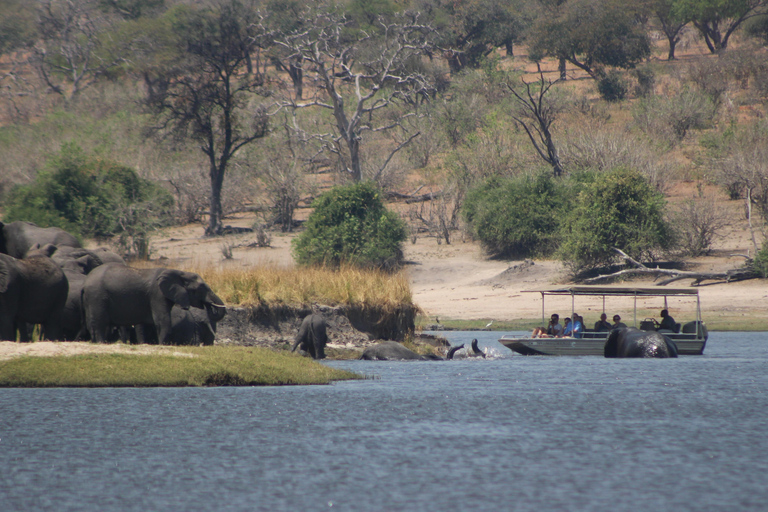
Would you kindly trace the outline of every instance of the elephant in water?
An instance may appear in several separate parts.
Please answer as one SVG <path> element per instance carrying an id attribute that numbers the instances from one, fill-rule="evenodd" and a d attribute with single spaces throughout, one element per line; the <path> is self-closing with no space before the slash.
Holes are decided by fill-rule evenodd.
<path id="1" fill-rule="evenodd" d="M 326 321 L 322 315 L 314 313 L 307 316 L 303 319 L 297 334 L 291 351 L 293 352 L 298 348 L 302 351 L 308 354 L 314 359 L 321 359 L 325 358 L 325 354 L 324 349 L 327 343 Z"/>
<path id="2" fill-rule="evenodd" d="M 678 357 L 677 347 L 674 342 L 662 334 L 654 331 L 644 331 L 633 328 L 619 328 L 610 332 L 604 347 L 604 357 L 609 358 L 674 358 Z"/>
<path id="3" fill-rule="evenodd" d="M 365 349 L 360 359 L 367 360 L 419 360 L 423 361 L 430 360 L 442 360 L 441 357 L 433 355 L 420 355 L 410 350 L 399 343 L 394 341 L 384 341 Z M 461 347 L 456 347 L 457 350 Z"/>
<path id="4" fill-rule="evenodd" d="M 486 354 L 479 348 L 478 344 L 478 340 L 476 338 L 471 341 L 471 351 L 465 354 L 458 354 L 456 353 L 464 347 L 464 343 L 456 347 L 452 347 L 448 352 L 447 357 L 449 360 L 457 358 L 474 358 L 476 357 L 485 358 Z"/>

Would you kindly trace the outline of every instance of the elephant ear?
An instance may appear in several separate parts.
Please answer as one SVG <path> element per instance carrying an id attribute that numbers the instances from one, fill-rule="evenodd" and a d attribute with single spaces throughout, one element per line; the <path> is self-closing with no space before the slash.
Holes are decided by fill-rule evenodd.
<path id="1" fill-rule="evenodd" d="M 169 270 L 164 270 L 158 275 L 157 280 L 158 285 L 163 295 L 169 300 L 186 310 L 190 309 L 190 299 L 188 291 L 184 286 L 184 282 L 177 271 Z"/>

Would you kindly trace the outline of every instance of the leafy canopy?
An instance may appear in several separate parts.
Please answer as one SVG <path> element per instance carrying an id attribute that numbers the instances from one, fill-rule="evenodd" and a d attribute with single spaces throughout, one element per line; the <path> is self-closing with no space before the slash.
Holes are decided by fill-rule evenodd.
<path id="1" fill-rule="evenodd" d="M 24 220 L 33 222 L 41 226 L 55 226 L 66 230 L 76 236 L 101 237 L 117 235 L 132 228 L 139 210 L 142 223 L 152 219 L 159 224 L 169 221 L 173 205 L 173 197 L 159 186 L 139 177 L 133 169 L 87 155 L 81 148 L 73 144 L 63 145 L 61 152 L 50 159 L 32 183 L 15 187 L 9 194 L 4 206 L 5 212 L 4 221 Z"/>
<path id="2" fill-rule="evenodd" d="M 586 269 L 611 264 L 617 256 L 613 248 L 618 248 L 636 258 L 653 258 L 657 251 L 668 248 L 672 241 L 672 231 L 664 219 L 665 200 L 662 194 L 656 191 L 642 175 L 635 171 L 620 168 L 607 173 L 593 174 L 593 181 L 586 183 L 575 198 L 574 203 L 562 226 L 559 254 L 563 261 L 576 270 Z"/>
<path id="3" fill-rule="evenodd" d="M 405 224 L 395 213 L 387 210 L 384 204 L 379 190 L 370 183 L 363 182 L 335 188 L 317 198 L 313 204 L 314 210 L 307 221 L 305 230 L 293 242 L 294 257 L 300 265 L 320 265 L 336 267 L 346 264 L 363 267 L 391 267 L 397 264 L 402 257 L 401 244 L 407 237 Z"/>

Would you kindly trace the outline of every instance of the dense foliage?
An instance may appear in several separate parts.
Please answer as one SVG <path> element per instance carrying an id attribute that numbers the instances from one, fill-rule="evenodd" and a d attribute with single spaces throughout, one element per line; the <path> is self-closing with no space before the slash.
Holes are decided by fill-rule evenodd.
<path id="1" fill-rule="evenodd" d="M 652 259 L 661 251 L 671 246 L 673 234 L 664 217 L 665 201 L 663 195 L 655 190 L 642 175 L 634 171 L 618 169 L 606 173 L 595 174 L 592 182 L 586 183 L 574 199 L 574 203 L 564 220 L 561 230 L 561 241 L 559 252 L 561 259 L 575 269 L 591 268 L 612 263 L 617 257 L 615 247 L 637 259 Z"/>
<path id="2" fill-rule="evenodd" d="M 402 259 L 401 243 L 407 238 L 406 227 L 398 215 L 386 209 L 379 190 L 370 183 L 364 182 L 345 186 L 337 187 L 317 198 L 313 204 L 314 210 L 307 221 L 305 230 L 293 242 L 294 257 L 299 264 L 308 265 L 320 265 L 336 267 L 345 264 L 364 267 L 392 267 Z"/>
<path id="3" fill-rule="evenodd" d="M 45 169 L 40 172 L 32 183 L 15 187 L 8 196 L 5 206 L 4 221 L 24 220 L 33 222 L 41 226 L 58 226 L 77 236 L 98 237 L 108 237 L 137 232 L 143 227 L 156 226 L 168 221 L 173 205 L 173 199 L 169 193 L 157 185 L 141 178 L 132 169 L 88 155 L 76 145 L 65 145 L 59 154 L 49 160 Z"/>
<path id="4" fill-rule="evenodd" d="M 545 256 L 550 255 L 559 247 L 557 234 L 561 213 L 567 203 L 567 193 L 562 183 L 548 173 L 536 176 L 513 179 L 491 178 L 469 192 L 465 201 L 462 213 L 474 236 L 480 241 L 487 252 L 497 256 L 522 257 Z"/>

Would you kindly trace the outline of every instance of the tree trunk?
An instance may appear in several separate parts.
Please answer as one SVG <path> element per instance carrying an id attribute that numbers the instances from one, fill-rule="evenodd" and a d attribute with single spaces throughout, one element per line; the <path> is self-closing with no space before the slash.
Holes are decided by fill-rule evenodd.
<path id="1" fill-rule="evenodd" d="M 223 173 L 213 163 L 210 170 L 211 186 L 210 207 L 209 222 L 205 232 L 205 236 L 217 236 L 222 234 L 223 230 L 222 217 L 221 194 L 223 182 Z"/>
<path id="2" fill-rule="evenodd" d="M 298 100 L 302 99 L 303 93 L 303 71 L 301 67 L 299 67 L 292 63 L 290 63 L 288 69 L 288 73 L 292 81 L 296 98 Z"/>
<path id="3" fill-rule="evenodd" d="M 560 58 L 559 61 L 558 68 L 561 81 L 562 80 L 566 80 L 566 59 L 564 58 Z"/>
<path id="4" fill-rule="evenodd" d="M 668 61 L 671 61 L 676 59 L 675 57 L 675 53 L 676 45 L 679 40 L 676 36 L 674 37 L 668 37 L 669 45 L 668 57 Z"/>
<path id="5" fill-rule="evenodd" d="M 350 169 L 349 169 L 352 179 L 356 182 L 362 181 L 362 173 L 360 159 L 360 140 L 353 134 L 348 134 L 349 139 L 347 140 L 348 148 L 350 152 Z"/>

